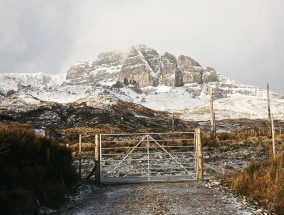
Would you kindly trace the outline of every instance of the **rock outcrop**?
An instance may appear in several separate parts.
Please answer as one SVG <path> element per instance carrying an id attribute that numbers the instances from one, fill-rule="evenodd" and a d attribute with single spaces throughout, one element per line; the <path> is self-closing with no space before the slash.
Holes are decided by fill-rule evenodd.
<path id="1" fill-rule="evenodd" d="M 126 57 L 124 53 L 118 52 L 106 52 L 98 55 L 98 59 L 93 63 L 93 69 L 89 74 L 92 78 L 92 80 L 96 83 L 102 81 L 117 81 L 118 79 L 119 73 L 121 69 L 123 62 L 125 58 Z"/>
<path id="2" fill-rule="evenodd" d="M 136 81 L 141 87 L 152 86 L 158 86 L 159 82 L 158 71 L 159 66 L 156 64 L 157 58 L 158 53 L 153 50 L 153 51 L 150 49 L 146 50 L 138 46 L 139 47 L 132 47 L 129 54 L 128 55 L 124 61 L 121 69 L 119 73 L 118 80 L 122 82 L 126 79 L 129 81 Z"/>
<path id="3" fill-rule="evenodd" d="M 90 82 L 89 78 L 89 72 L 90 68 L 88 64 L 85 62 L 81 62 L 77 64 L 72 66 L 68 71 L 66 77 L 66 83 L 69 84 L 83 84 L 88 83 Z"/>
<path id="4" fill-rule="evenodd" d="M 219 78 L 218 77 L 216 72 L 213 68 L 209 67 L 206 67 L 203 72 L 202 75 L 202 81 L 203 83 L 216 82 L 221 81 L 217 79 Z"/>
<path id="5" fill-rule="evenodd" d="M 178 68 L 180 69 L 183 76 L 183 79 L 184 83 L 196 83 L 201 84 L 203 83 L 202 78 L 203 69 L 200 67 L 199 63 L 191 58 L 183 55 L 179 57 L 177 63 Z"/>
<path id="6" fill-rule="evenodd" d="M 161 58 L 161 84 L 168 86 L 175 86 L 175 75 L 177 68 L 177 61 L 175 56 L 167 52 L 162 55 Z"/>
<path id="7" fill-rule="evenodd" d="M 116 81 L 118 78 L 118 73 L 120 72 L 124 58 L 125 58 L 125 54 L 120 52 L 105 52 L 99 54 L 96 61 L 86 61 L 80 62 L 69 69 L 67 73 L 66 78 L 65 84 L 71 85 L 82 84 L 97 84 L 103 81 Z"/>
<path id="8" fill-rule="evenodd" d="M 164 85 L 174 87 L 179 87 L 188 84 L 195 83 L 200 84 L 219 81 L 217 75 L 214 69 L 207 67 L 208 68 L 203 67 L 196 61 L 190 57 L 182 55 L 177 58 L 174 55 L 167 52 L 160 56 L 157 51 L 144 45 L 138 45 L 131 48 L 127 53 L 117 52 L 107 52 L 99 54 L 99 55 L 96 61 L 82 62 L 71 67 L 67 73 L 65 84 L 75 85 L 78 84 L 99 84 L 102 82 L 114 82 L 118 81 L 122 83 L 126 81 L 128 82 L 135 81 L 141 87 Z"/>

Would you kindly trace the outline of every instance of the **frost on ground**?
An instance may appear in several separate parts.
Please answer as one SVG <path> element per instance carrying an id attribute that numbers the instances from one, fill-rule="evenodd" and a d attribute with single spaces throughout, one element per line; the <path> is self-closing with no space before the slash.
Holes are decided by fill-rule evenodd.
<path id="1" fill-rule="evenodd" d="M 189 182 L 175 183 L 156 183 L 134 184 L 115 185 L 102 187 L 90 190 L 90 187 L 85 194 L 81 191 L 81 196 L 72 201 L 63 209 L 57 212 L 59 214 L 79 214 L 98 214 L 102 215 L 119 214 L 127 214 L 131 215 L 136 214 L 146 215 L 171 214 L 189 214 L 193 215 L 208 214 L 229 215 L 244 214 L 266 214 L 265 212 L 255 206 L 251 205 L 245 200 L 239 197 L 237 197 L 218 186 L 212 186 L 207 183 L 200 183 L 193 181 L 187 181 Z"/>

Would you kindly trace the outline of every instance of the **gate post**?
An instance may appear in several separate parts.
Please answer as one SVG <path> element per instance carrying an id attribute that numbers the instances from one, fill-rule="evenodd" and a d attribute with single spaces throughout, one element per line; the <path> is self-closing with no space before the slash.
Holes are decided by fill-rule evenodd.
<path id="1" fill-rule="evenodd" d="M 100 170 L 100 148 L 99 135 L 96 134 L 95 137 L 95 180 L 97 184 L 100 184 L 101 183 Z"/>
<path id="2" fill-rule="evenodd" d="M 203 162 L 202 149 L 200 133 L 200 128 L 196 128 L 195 130 L 196 140 L 196 160 L 197 172 L 196 170 L 197 179 L 198 181 L 202 181 L 203 179 Z"/>

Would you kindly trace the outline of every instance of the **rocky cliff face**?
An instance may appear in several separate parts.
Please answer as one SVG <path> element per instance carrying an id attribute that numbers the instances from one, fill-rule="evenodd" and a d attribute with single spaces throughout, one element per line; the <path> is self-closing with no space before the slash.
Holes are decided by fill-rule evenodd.
<path id="1" fill-rule="evenodd" d="M 89 77 L 90 68 L 89 64 L 86 63 L 88 62 L 82 62 L 72 66 L 68 71 L 66 77 L 66 83 L 69 84 L 82 84 L 90 82 Z"/>
<path id="2" fill-rule="evenodd" d="M 88 84 L 95 85 L 102 81 L 117 81 L 119 73 L 120 72 L 125 55 L 124 53 L 116 52 L 105 52 L 99 54 L 96 61 L 84 61 L 77 64 L 71 67 L 67 72 L 65 84 L 69 85 Z"/>
<path id="3" fill-rule="evenodd" d="M 198 62 L 187 56 L 182 55 L 182 56 L 179 57 L 177 62 L 179 63 L 177 65 L 179 69 L 180 69 L 183 76 L 183 79 L 184 83 L 195 83 L 202 84 L 202 76 L 203 70 L 200 66 Z"/>
<path id="4" fill-rule="evenodd" d="M 118 80 L 121 82 L 125 80 L 123 79 L 127 79 L 129 82 L 134 81 L 138 83 L 141 87 L 152 86 L 156 86 L 159 84 L 158 71 L 159 66 L 156 62 L 158 57 L 156 51 L 150 49 L 146 50 L 142 48 L 138 47 L 133 47 L 123 63 L 121 70 L 120 69 Z"/>
<path id="5" fill-rule="evenodd" d="M 78 84 L 96 84 L 106 80 L 113 81 L 118 81 L 122 83 L 125 81 L 138 83 L 140 87 L 164 85 L 174 87 L 179 87 L 188 84 L 195 83 L 200 84 L 219 81 L 217 75 L 214 69 L 210 68 L 201 67 L 199 63 L 190 57 L 182 55 L 177 58 L 173 55 L 167 52 L 160 56 L 157 51 L 144 45 L 139 45 L 131 48 L 128 53 L 109 52 L 100 54 L 96 61 L 89 62 L 85 62 L 72 66 L 67 73 L 65 84 L 75 85 Z"/>
<path id="6" fill-rule="evenodd" d="M 89 74 L 94 82 L 98 82 L 104 80 L 116 81 L 118 78 L 119 73 L 121 69 L 123 62 L 125 58 L 126 57 L 124 53 L 118 52 L 107 52 L 99 54 L 98 58 L 93 64 L 93 68 L 94 68 Z"/>
<path id="7" fill-rule="evenodd" d="M 177 61 L 175 56 L 167 52 L 165 54 L 161 56 L 161 69 L 162 73 L 161 78 L 161 84 L 168 86 L 175 86 L 175 75 L 177 68 Z"/>
<path id="8" fill-rule="evenodd" d="M 29 94 L 42 100 L 53 101 L 63 103 L 72 102 L 77 99 L 84 98 L 95 95 L 107 95 L 113 93 L 119 93 L 118 97 L 123 97 L 130 101 L 140 102 L 146 105 L 148 96 L 154 100 L 148 102 L 156 105 L 156 99 L 162 95 L 165 95 L 165 101 L 171 101 L 168 96 L 172 95 L 172 100 L 176 99 L 178 94 L 182 95 L 180 99 L 185 101 L 186 97 L 194 98 L 207 96 L 210 90 L 213 89 L 215 99 L 232 97 L 237 96 L 250 96 L 260 98 L 266 98 L 266 94 L 264 90 L 251 86 L 242 85 L 218 74 L 213 68 L 201 66 L 199 63 L 190 57 L 183 55 L 177 57 L 172 54 L 167 52 L 161 55 L 155 50 L 144 45 L 133 46 L 128 52 L 106 52 L 99 54 L 95 61 L 84 61 L 72 66 L 64 77 L 60 75 L 48 75 L 40 73 L 36 74 L 0 74 L 0 101 L 4 98 L 18 92 L 24 92 Z M 270 93 L 275 98 L 283 98 L 282 95 Z M 172 92 L 167 94 L 164 92 Z"/>
<path id="9" fill-rule="evenodd" d="M 112 103 L 118 99 L 137 104 L 153 109 L 180 113 L 189 110 L 184 116 L 188 119 L 201 120 L 206 120 L 209 115 L 207 114 L 210 90 L 213 89 L 215 100 L 223 100 L 215 107 L 221 111 L 217 112 L 217 117 L 252 117 L 263 118 L 267 117 L 264 108 L 258 111 L 259 114 L 255 115 L 250 111 L 266 105 L 266 91 L 257 87 L 244 85 L 238 83 L 217 73 L 213 68 L 201 66 L 198 62 L 188 56 L 182 55 L 177 57 L 167 52 L 161 55 L 156 50 L 142 45 L 132 47 L 128 52 L 106 52 L 99 54 L 95 61 L 84 61 L 72 66 L 64 77 L 60 75 L 32 74 L 0 74 L 0 113 L 14 111 L 23 112 L 47 108 L 53 105 L 61 104 L 79 107 L 78 102 L 97 108 L 110 109 Z M 283 95 L 271 92 L 271 100 L 275 102 L 273 106 L 276 119 L 283 117 Z M 50 117 L 56 120 L 58 115 L 48 112 L 41 116 L 41 118 Z M 231 110 L 223 109 L 230 106 Z M 110 98 L 104 100 L 99 98 Z M 93 116 L 91 120 L 96 120 Z"/>

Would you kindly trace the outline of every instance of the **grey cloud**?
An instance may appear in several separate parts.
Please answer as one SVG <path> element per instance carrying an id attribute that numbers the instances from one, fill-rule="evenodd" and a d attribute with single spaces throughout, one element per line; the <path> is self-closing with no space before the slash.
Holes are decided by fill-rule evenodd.
<path id="1" fill-rule="evenodd" d="M 156 49 L 161 53 L 168 51 L 177 55 L 184 54 L 191 56 L 202 64 L 214 67 L 219 73 L 246 84 L 251 84 L 263 87 L 266 82 L 270 82 L 272 89 L 284 93 L 281 81 L 281 72 L 284 49 L 283 41 L 284 27 L 284 2 L 280 0 L 251 0 L 247 1 L 209 0 L 142 0 L 85 0 L 81 1 L 71 0 L 51 1 L 37 0 L 12 0 L 0 2 L 0 72 L 34 72 L 43 71 L 51 73 L 65 72 L 73 64 L 80 60 L 95 59 L 99 52 L 117 49 L 124 49 L 136 44 L 143 43 Z"/>

